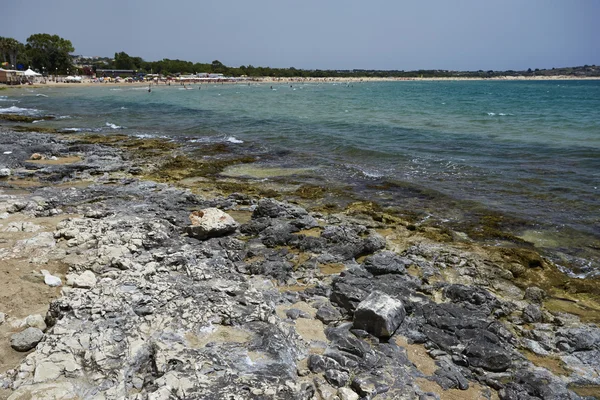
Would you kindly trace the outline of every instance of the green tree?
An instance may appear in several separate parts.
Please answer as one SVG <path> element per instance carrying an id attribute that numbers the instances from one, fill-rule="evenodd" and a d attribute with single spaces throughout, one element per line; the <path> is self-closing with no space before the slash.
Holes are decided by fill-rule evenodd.
<path id="1" fill-rule="evenodd" d="M 38 69 L 46 68 L 51 72 L 56 71 L 60 73 L 66 73 L 69 69 L 73 69 L 71 58 L 69 54 L 75 50 L 70 40 L 64 39 L 57 35 L 43 34 L 30 35 L 27 39 L 26 51 L 27 51 L 34 67 Z"/>
<path id="2" fill-rule="evenodd" d="M 0 57 L 2 62 L 7 61 L 13 66 L 17 66 L 17 57 L 19 52 L 23 50 L 23 46 L 20 42 L 13 38 L 4 37 L 0 37 Z"/>
<path id="3" fill-rule="evenodd" d="M 115 67 L 115 69 L 133 70 L 136 69 L 135 66 L 133 59 L 126 53 L 124 52 L 115 53 L 114 61 Z"/>

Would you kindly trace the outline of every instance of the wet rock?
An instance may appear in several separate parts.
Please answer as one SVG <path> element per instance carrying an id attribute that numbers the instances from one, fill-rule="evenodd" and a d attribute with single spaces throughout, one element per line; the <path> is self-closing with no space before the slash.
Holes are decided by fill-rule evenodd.
<path id="1" fill-rule="evenodd" d="M 360 303 L 358 305 L 354 313 L 353 326 L 359 329 L 363 329 L 378 337 L 390 337 L 397 329 L 403 320 L 406 314 L 402 301 L 393 298 L 381 292 L 376 291 L 372 293 Z"/>
<path id="2" fill-rule="evenodd" d="M 230 215 L 216 208 L 207 208 L 202 210 L 194 212 L 190 215 L 191 225 L 186 228 L 186 233 L 191 237 L 202 240 L 213 237 L 217 237 L 227 235 L 234 232 L 239 225 Z"/>
<path id="3" fill-rule="evenodd" d="M 19 333 L 13 334 L 11 337 L 11 346 L 14 350 L 22 352 L 26 352 L 34 348 L 42 339 L 44 335 L 40 329 L 32 327 L 30 327 Z"/>

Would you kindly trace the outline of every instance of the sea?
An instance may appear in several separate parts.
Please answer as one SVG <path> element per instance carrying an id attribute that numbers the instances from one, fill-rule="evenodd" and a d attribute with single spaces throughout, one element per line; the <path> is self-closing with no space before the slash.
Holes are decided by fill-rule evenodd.
<path id="1" fill-rule="evenodd" d="M 285 175 L 289 181 L 348 191 L 354 198 L 369 201 L 412 218 L 416 224 L 429 224 L 467 231 L 483 221 L 492 221 L 508 233 L 534 246 L 572 276 L 587 277 L 600 275 L 600 80 L 549 80 L 545 81 L 438 81 L 242 83 L 232 84 L 154 85 L 150 93 L 147 87 L 101 84 L 97 87 L 36 88 L 0 90 L 0 112 L 35 116 L 54 115 L 54 121 L 35 121 L 37 126 L 56 128 L 74 135 L 92 132 L 100 134 L 120 133 L 142 137 L 159 137 L 192 147 L 210 143 L 225 143 L 236 153 L 257 155 L 257 161 L 250 169 L 238 168 L 233 175 L 280 182 Z M 506 245 L 501 238 L 495 238 L 490 245 Z M 259 170 L 280 172 L 260 174 Z"/>

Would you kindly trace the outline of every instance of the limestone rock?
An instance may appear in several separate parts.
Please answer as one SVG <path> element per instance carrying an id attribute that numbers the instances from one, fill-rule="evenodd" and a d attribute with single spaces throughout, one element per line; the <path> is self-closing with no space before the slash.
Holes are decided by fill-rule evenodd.
<path id="1" fill-rule="evenodd" d="M 37 328 L 43 331 L 46 329 L 46 324 L 43 317 L 42 316 L 38 314 L 33 314 L 35 315 L 29 315 L 25 320 L 25 324 L 28 328 L 29 327 Z"/>
<path id="2" fill-rule="evenodd" d="M 92 271 L 87 270 L 81 274 L 77 275 L 78 274 L 68 274 L 66 277 L 67 281 L 67 285 L 72 286 L 78 288 L 90 288 L 94 287 L 97 283 L 97 279 L 95 275 Z"/>
<path id="3" fill-rule="evenodd" d="M 357 400 L 359 399 L 359 395 L 355 392 L 349 388 L 345 387 L 343 387 L 338 389 L 338 397 L 342 400 Z"/>
<path id="4" fill-rule="evenodd" d="M 193 212 L 190 216 L 190 219 L 192 224 L 186 228 L 186 233 L 191 237 L 203 240 L 209 238 L 223 236 L 234 232 L 239 225 L 230 215 L 216 208 L 207 208 L 202 210 Z"/>
<path id="5" fill-rule="evenodd" d="M 46 285 L 53 287 L 61 286 L 62 282 L 60 278 L 51 274 L 50 273 L 49 271 L 45 270 L 41 270 L 41 272 L 44 276 L 44 281 Z"/>
<path id="6" fill-rule="evenodd" d="M 406 314 L 402 301 L 393 298 L 382 292 L 376 291 L 373 292 L 359 304 L 354 313 L 353 326 L 358 329 L 362 329 L 378 337 L 390 337 L 403 321 Z"/>
<path id="7" fill-rule="evenodd" d="M 37 328 L 30 327 L 19 333 L 15 334 L 11 336 L 11 346 L 14 350 L 23 352 L 28 351 L 36 346 L 42 339 L 44 335 L 42 331 Z"/>

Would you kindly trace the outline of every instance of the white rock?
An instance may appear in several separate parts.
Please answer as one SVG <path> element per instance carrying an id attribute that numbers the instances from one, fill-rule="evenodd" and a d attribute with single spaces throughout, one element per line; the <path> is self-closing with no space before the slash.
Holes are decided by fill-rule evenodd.
<path id="1" fill-rule="evenodd" d="M 64 400 L 73 400 L 83 398 L 78 395 L 76 389 L 72 383 L 68 382 L 52 382 L 52 383 L 33 385 L 35 386 L 24 386 L 20 388 L 11 395 L 7 400 L 18 400 L 26 398 L 28 399 L 45 400 L 55 400 L 59 399 Z"/>
<path id="2" fill-rule="evenodd" d="M 368 297 L 358 304 L 354 314 L 353 325 L 355 328 L 365 330 L 378 337 L 390 337 L 403 321 L 406 314 L 403 303 L 398 299 L 393 298 L 383 292 L 373 291 Z"/>
<path id="3" fill-rule="evenodd" d="M 97 279 L 95 275 L 92 271 L 87 270 L 81 274 L 77 275 L 78 274 L 68 274 L 66 277 L 67 285 L 72 286 L 78 288 L 90 288 L 94 287 L 97 283 Z"/>
<path id="4" fill-rule="evenodd" d="M 11 175 L 11 170 L 8 168 L 0 168 L 0 177 L 7 177 Z"/>
<path id="5" fill-rule="evenodd" d="M 234 232 L 239 225 L 230 215 L 216 208 L 208 208 L 194 212 L 190 215 L 191 225 L 186 228 L 187 235 L 200 239 L 206 239 L 206 238 L 223 236 Z"/>
<path id="6" fill-rule="evenodd" d="M 36 367 L 34 375 L 34 382 L 39 383 L 48 381 L 52 381 L 56 379 L 61 375 L 62 371 L 62 367 L 59 365 L 52 362 L 40 362 Z"/>
<path id="7" fill-rule="evenodd" d="M 6 318 L 6 314 L 1 312 L 0 313 L 0 325 L 4 323 Z"/>
<path id="8" fill-rule="evenodd" d="M 38 314 L 33 314 L 35 315 L 29 315 L 29 316 L 25 318 L 25 325 L 28 327 L 32 327 L 37 328 L 43 331 L 47 328 L 44 318 L 44 317 Z"/>
<path id="9" fill-rule="evenodd" d="M 357 400 L 359 399 L 359 395 L 349 388 L 345 387 L 343 387 L 338 389 L 338 397 L 342 400 Z"/>
<path id="10" fill-rule="evenodd" d="M 51 274 L 50 273 L 49 271 L 45 270 L 41 270 L 41 272 L 44 276 L 44 282 L 49 286 L 54 287 L 61 286 L 62 282 L 60 278 Z"/>

